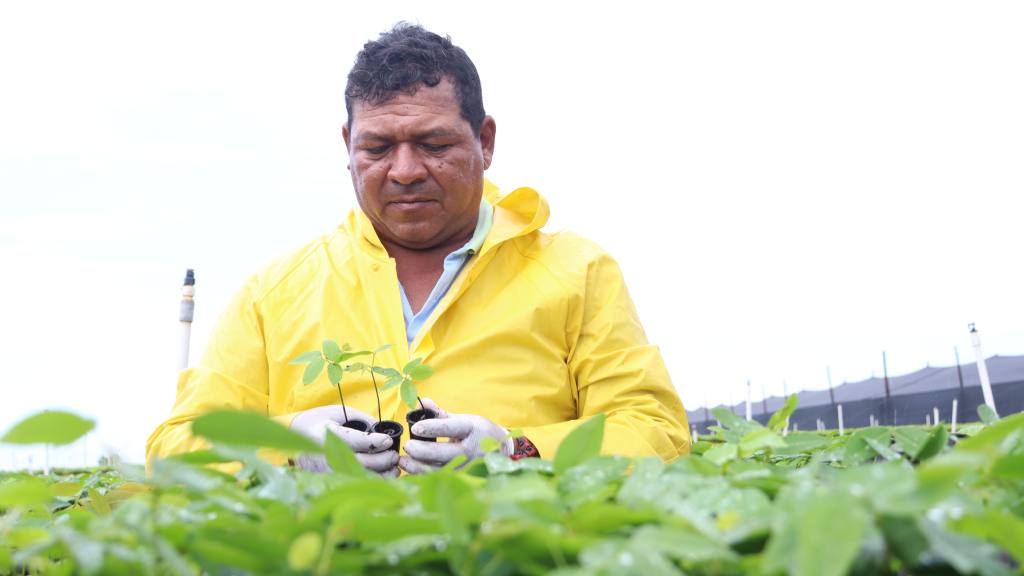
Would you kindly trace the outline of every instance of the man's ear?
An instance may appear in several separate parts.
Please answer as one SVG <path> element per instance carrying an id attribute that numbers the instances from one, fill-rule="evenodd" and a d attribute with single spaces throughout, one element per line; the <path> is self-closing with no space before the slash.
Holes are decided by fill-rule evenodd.
<path id="1" fill-rule="evenodd" d="M 492 161 L 495 146 L 496 128 L 495 120 L 490 116 L 485 116 L 481 125 L 480 130 L 479 139 L 483 155 L 484 165 L 485 170 L 489 167 Z"/>
<path id="2" fill-rule="evenodd" d="M 350 145 L 350 135 L 349 126 L 347 122 L 342 126 L 342 133 L 343 139 L 345 143 L 346 149 L 350 151 L 351 150 Z"/>

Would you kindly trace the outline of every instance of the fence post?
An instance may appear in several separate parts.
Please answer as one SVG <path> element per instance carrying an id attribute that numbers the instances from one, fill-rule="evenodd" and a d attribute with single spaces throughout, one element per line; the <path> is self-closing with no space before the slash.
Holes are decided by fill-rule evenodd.
<path id="1" fill-rule="evenodd" d="M 952 402 L 951 432 L 951 433 L 956 434 L 957 419 L 958 400 L 955 397 Z"/>
<path id="2" fill-rule="evenodd" d="M 844 435 L 844 426 L 843 411 L 842 404 L 838 404 L 837 407 L 838 425 L 839 429 L 839 433 L 841 436 Z"/>

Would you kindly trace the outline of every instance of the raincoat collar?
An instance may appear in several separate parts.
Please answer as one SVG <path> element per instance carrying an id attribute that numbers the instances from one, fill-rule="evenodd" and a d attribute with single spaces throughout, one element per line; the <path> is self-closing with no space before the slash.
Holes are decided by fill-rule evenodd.
<path id="1" fill-rule="evenodd" d="M 547 201 L 534 189 L 526 187 L 518 188 L 503 196 L 497 186 L 485 178 L 483 195 L 494 207 L 494 216 L 492 228 L 479 251 L 481 255 L 508 240 L 529 234 L 542 228 L 549 218 L 550 213 Z M 358 207 L 351 210 L 343 226 L 355 232 L 359 247 L 379 260 L 387 260 L 389 256 L 371 222 Z"/>

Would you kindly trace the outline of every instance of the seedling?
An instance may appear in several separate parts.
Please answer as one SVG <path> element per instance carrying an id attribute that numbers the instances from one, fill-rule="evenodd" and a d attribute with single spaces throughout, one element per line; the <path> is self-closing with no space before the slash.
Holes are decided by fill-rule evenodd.
<path id="1" fill-rule="evenodd" d="M 425 380 L 433 374 L 432 368 L 422 362 L 422 358 L 415 358 L 407 363 L 400 372 L 392 368 L 379 368 L 377 373 L 387 377 L 382 389 L 386 390 L 396 386 L 400 386 L 400 397 L 410 410 L 405 416 L 410 429 L 410 437 L 415 440 L 432 441 L 437 440 L 429 437 L 422 437 L 412 433 L 412 425 L 422 420 L 436 418 L 438 413 L 424 407 L 421 399 L 417 393 L 415 382 Z M 417 402 L 420 407 L 416 409 Z"/>
<path id="2" fill-rule="evenodd" d="M 342 407 L 345 420 L 344 426 L 365 431 L 365 425 L 360 426 L 361 422 L 349 420 L 342 390 L 341 383 L 345 371 L 351 371 L 348 367 L 342 365 L 346 360 L 374 353 L 369 351 L 353 351 L 349 344 L 339 346 L 334 340 L 323 340 L 322 349 L 304 353 L 292 360 L 289 364 L 306 364 L 303 376 L 303 385 L 309 385 L 316 381 L 325 368 L 330 384 L 336 387 Z"/>
<path id="3" fill-rule="evenodd" d="M 410 409 L 414 409 L 418 401 L 421 408 L 409 411 L 406 418 L 410 426 L 418 421 L 436 417 L 437 413 L 423 407 L 422 401 L 417 394 L 415 382 L 424 380 L 432 375 L 433 370 L 418 357 L 405 364 L 401 372 L 393 368 L 375 366 L 375 355 L 390 349 L 390 343 L 373 350 L 353 350 L 349 343 L 339 346 L 334 340 L 324 340 L 322 349 L 304 353 L 292 360 L 290 364 L 307 364 L 302 378 L 305 386 L 314 383 L 326 367 L 329 382 L 337 389 L 346 422 L 345 426 L 365 431 L 358 421 L 349 421 L 342 391 L 341 382 L 346 372 L 369 372 L 375 390 L 378 412 L 378 421 L 369 431 L 383 433 L 392 437 L 392 446 L 396 451 L 404 428 L 399 422 L 383 420 L 380 401 L 380 392 L 399 385 L 401 398 Z M 370 355 L 369 365 L 362 362 L 344 363 L 350 359 Z M 387 378 L 382 386 L 378 386 L 376 375 Z M 428 440 L 434 439 L 411 435 L 413 439 Z"/>

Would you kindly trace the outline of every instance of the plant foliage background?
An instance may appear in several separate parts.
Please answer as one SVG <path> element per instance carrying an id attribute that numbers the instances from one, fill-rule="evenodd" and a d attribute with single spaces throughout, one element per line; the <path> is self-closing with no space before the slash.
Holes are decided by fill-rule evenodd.
<path id="1" fill-rule="evenodd" d="M 330 437 L 323 448 L 259 415 L 232 412 L 211 413 L 194 422 L 194 431 L 212 441 L 212 449 L 154 462 L 149 475 L 137 467 L 53 472 L 49 477 L 21 473 L 0 475 L 0 574 L 644 574 L 789 574 L 822 576 L 848 574 L 1018 574 L 1024 557 L 1024 413 L 1002 419 L 985 412 L 985 421 L 950 435 L 945 426 L 860 429 L 844 436 L 827 433 L 783 433 L 795 396 L 766 427 L 723 410 L 715 414 L 722 424 L 713 437 L 697 443 L 691 455 L 672 462 L 599 455 L 604 417 L 584 421 L 564 442 L 552 460 L 511 460 L 494 453 L 462 467 L 389 481 L 363 471 L 346 445 Z M 72 414 L 48 411 L 13 426 L 1 440 L 10 443 L 67 443 L 86 432 L 93 423 Z M 260 450 L 324 452 L 336 473 L 320 475 L 269 465 L 258 456 Z"/>

